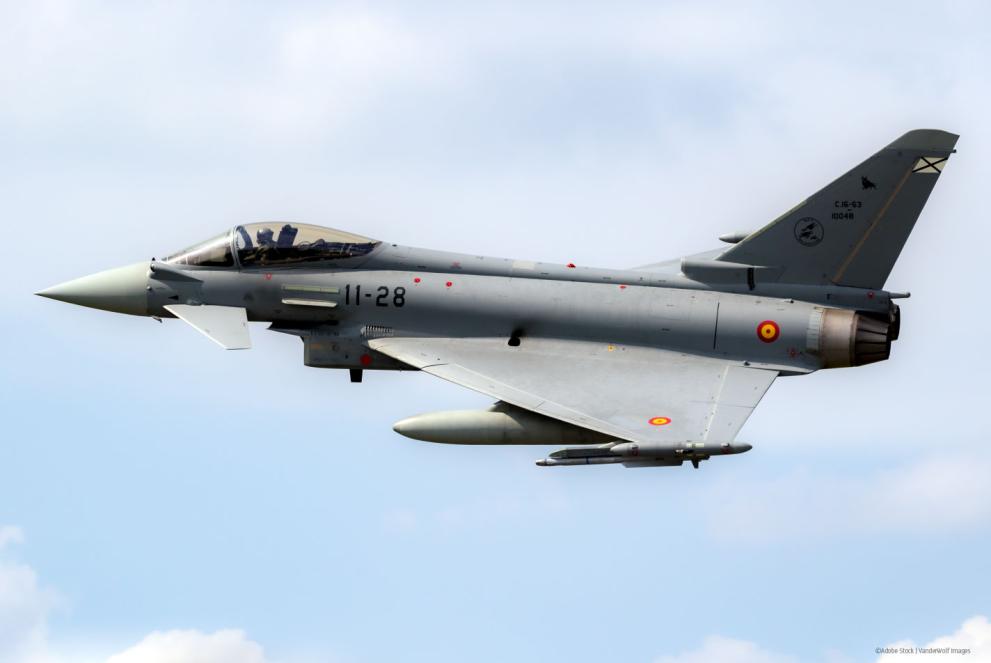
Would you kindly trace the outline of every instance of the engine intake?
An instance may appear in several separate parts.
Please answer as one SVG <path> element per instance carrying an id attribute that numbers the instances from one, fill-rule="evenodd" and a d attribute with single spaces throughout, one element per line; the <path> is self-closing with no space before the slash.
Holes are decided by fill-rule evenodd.
<path id="1" fill-rule="evenodd" d="M 813 322 L 813 339 L 817 336 L 817 343 L 810 344 L 822 359 L 824 368 L 859 366 L 889 359 L 891 343 L 897 336 L 899 319 L 898 315 L 882 316 L 876 314 L 836 309 L 823 309 L 817 335 Z"/>

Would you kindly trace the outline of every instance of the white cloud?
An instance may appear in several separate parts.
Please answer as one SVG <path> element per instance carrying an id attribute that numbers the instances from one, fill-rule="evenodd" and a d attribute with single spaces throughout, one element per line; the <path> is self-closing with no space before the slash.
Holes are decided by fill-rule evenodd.
<path id="1" fill-rule="evenodd" d="M 308 17 L 293 24 L 281 34 L 280 41 L 283 62 L 290 72 L 315 73 L 350 79 L 364 79 L 418 72 L 422 74 L 443 64 L 441 53 L 436 46 L 429 43 L 419 34 L 390 16 L 367 12 L 335 11 L 318 17 Z"/>
<path id="2" fill-rule="evenodd" d="M 48 621 L 52 611 L 61 601 L 56 592 L 39 585 L 37 574 L 28 564 L 0 559 L 0 661 L 7 663 L 75 663 L 80 660 L 78 654 L 64 655 L 57 652 L 48 634 Z M 242 630 L 224 629 L 209 633 L 193 630 L 154 631 L 135 645 L 104 659 L 106 663 L 268 663 L 262 647 L 249 639 Z M 0 553 L 10 545 L 24 542 L 23 530 L 15 526 L 0 526 Z"/>
<path id="3" fill-rule="evenodd" d="M 774 34 L 780 33 L 777 17 L 772 13 L 753 12 L 752 8 L 733 3 L 711 4 L 705 5 L 673 5 L 652 9 L 638 20 L 626 22 L 625 34 L 616 34 L 614 47 L 625 47 L 645 55 L 679 60 L 684 64 L 696 66 L 717 60 L 724 61 L 737 57 L 741 51 L 766 50 Z"/>
<path id="4" fill-rule="evenodd" d="M 481 118 L 500 143 L 503 128 L 493 125 L 512 119 L 518 106 L 559 108 L 542 132 L 552 136 L 575 121 L 560 107 L 562 79 L 584 90 L 580 69 L 589 62 L 622 63 L 694 74 L 692 87 L 721 86 L 742 92 L 725 109 L 725 133 L 712 126 L 679 142 L 696 148 L 708 137 L 725 154 L 727 137 L 752 136 L 764 154 L 772 139 L 794 144 L 790 131 L 816 130 L 827 145 L 837 128 L 849 137 L 850 125 L 869 108 L 869 119 L 855 123 L 868 133 L 872 120 L 928 111 L 919 104 L 919 90 L 936 71 L 954 72 L 981 57 L 960 58 L 957 50 L 971 48 L 966 40 L 927 54 L 926 65 L 864 66 L 864 51 L 874 60 L 885 57 L 884 47 L 876 45 L 872 12 L 854 24 L 842 23 L 844 48 L 835 48 L 838 11 L 793 29 L 796 17 L 788 7 L 742 8 L 735 4 L 658 6 L 650 4 L 577 12 L 568 7 L 506 6 L 439 11 L 428 4 L 416 12 L 356 5 L 328 9 L 318 5 L 272 5 L 236 12 L 181 2 L 121 8 L 61 0 L 47 0 L 8 7 L 0 24 L 0 84 L 10 91 L 0 115 L 17 125 L 78 130 L 80 121 L 98 128 L 132 126 L 172 141 L 190 134 L 247 143 L 325 139 L 351 121 L 374 127 L 399 96 L 402 104 L 441 88 L 445 95 L 427 112 L 452 119 L 486 108 L 494 112 Z M 668 135 L 699 124 L 674 101 L 655 105 L 657 129 Z M 623 148 L 627 153 L 642 143 L 650 153 L 658 148 L 647 126 L 629 134 L 615 128 L 604 136 L 597 126 L 584 138 L 602 141 L 630 135 Z M 921 23 L 916 16 L 892 17 L 888 11 L 883 22 L 903 21 L 900 31 L 912 35 Z M 664 85 L 665 77 L 651 74 L 640 86 Z M 820 112 L 826 96 L 831 112 Z M 529 142 L 540 135 L 519 136 Z"/>
<path id="5" fill-rule="evenodd" d="M 865 532 L 942 531 L 991 526 L 991 485 L 985 478 L 991 474 L 991 459 L 975 448 L 948 458 L 936 457 L 872 473 L 859 472 L 853 465 L 843 473 L 821 473 L 801 467 L 777 479 L 754 481 L 730 477 L 710 494 L 707 509 L 709 530 L 717 538 L 736 541 L 765 542 L 794 538 L 828 538 Z"/>
<path id="6" fill-rule="evenodd" d="M 714 635 L 706 638 L 698 649 L 688 651 L 675 655 L 665 655 L 655 659 L 655 663 L 710 663 L 718 661 L 720 663 L 798 663 L 797 659 L 765 650 L 753 642 Z"/>
<path id="7" fill-rule="evenodd" d="M 138 644 L 108 658 L 105 663 L 265 663 L 267 660 L 261 646 L 247 638 L 242 630 L 227 629 L 209 633 L 205 633 L 195 630 L 174 630 L 162 632 L 156 631 L 148 635 Z"/>
<path id="8" fill-rule="evenodd" d="M 18 544 L 23 543 L 24 537 L 21 528 L 14 526 L 2 526 L 0 529 L 0 552 L 9 544 Z"/>
<path id="9" fill-rule="evenodd" d="M 952 634 L 938 637 L 923 645 L 917 645 L 911 640 L 900 641 L 887 645 L 886 649 L 896 650 L 892 653 L 884 653 L 877 659 L 877 663 L 903 663 L 907 661 L 924 660 L 928 663 L 959 663 L 964 660 L 968 663 L 991 663 L 991 623 L 986 616 L 975 616 L 965 621 L 958 630 Z M 897 650 L 909 650 L 904 653 Z"/>
<path id="10" fill-rule="evenodd" d="M 47 622 L 49 613 L 58 602 L 58 597 L 53 591 L 40 586 L 35 571 L 28 565 L 15 561 L 0 559 L 0 661 L 38 661 L 43 659 L 46 650 Z M 21 528 L 10 526 L 0 527 L 0 553 L 9 545 L 23 542 L 24 538 Z"/>
<path id="11" fill-rule="evenodd" d="M 911 640 L 900 641 L 878 648 L 876 663 L 902 663 L 921 660 L 933 663 L 991 663 L 991 624 L 985 616 L 975 616 L 965 621 L 957 631 L 950 635 L 938 637 L 923 645 L 917 645 Z M 850 660 L 835 652 L 826 652 L 820 656 L 797 658 L 765 649 L 754 642 L 713 635 L 706 638 L 699 648 L 672 655 L 663 655 L 655 659 L 654 663 L 708 663 L 712 661 L 723 663 L 794 663 L 816 661 L 836 662 Z M 895 653 L 884 653 L 892 649 Z"/>
<path id="12" fill-rule="evenodd" d="M 4 10 L 0 28 L 0 88 L 8 93 L 0 118 L 25 131 L 76 130 L 79 126 L 127 128 L 150 137 L 156 133 L 171 142 L 208 137 L 213 145 L 229 142 L 298 147 L 296 139 L 305 139 L 307 145 L 334 135 L 344 124 L 387 91 L 424 89 L 432 80 L 445 78 L 456 58 L 446 56 L 442 44 L 388 13 L 359 7 L 328 10 L 298 7 L 268 7 L 258 16 L 234 20 L 223 10 L 210 11 L 185 2 L 124 8 L 51 0 Z"/>
<path id="13" fill-rule="evenodd" d="M 386 93 L 428 86 L 447 75 L 453 61 L 440 46 L 441 42 L 428 40 L 425 35 L 389 15 L 365 10 L 334 10 L 321 15 L 307 15 L 289 22 L 278 31 L 272 58 L 274 69 L 272 77 L 263 77 L 245 91 L 244 97 L 235 106 L 248 125 L 272 131 L 279 139 L 302 137 L 309 141 L 331 134 Z"/>

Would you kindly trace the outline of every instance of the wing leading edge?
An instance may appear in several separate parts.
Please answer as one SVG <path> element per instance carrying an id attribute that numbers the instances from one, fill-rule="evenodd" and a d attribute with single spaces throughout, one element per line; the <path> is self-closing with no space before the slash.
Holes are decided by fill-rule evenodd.
<path id="1" fill-rule="evenodd" d="M 511 404 L 623 440 L 638 443 L 669 443 L 689 441 L 731 442 L 776 377 L 778 372 L 741 366 L 735 362 L 656 349 L 580 341 L 527 339 L 519 346 L 511 348 L 503 338 L 408 338 L 380 338 L 369 342 L 373 349 L 428 373 Z"/>

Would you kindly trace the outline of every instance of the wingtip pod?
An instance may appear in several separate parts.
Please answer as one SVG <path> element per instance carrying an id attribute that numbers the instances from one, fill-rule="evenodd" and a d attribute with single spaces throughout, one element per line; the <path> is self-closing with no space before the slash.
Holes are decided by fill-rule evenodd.
<path id="1" fill-rule="evenodd" d="M 948 153 L 953 152 L 955 145 L 959 139 L 959 135 L 946 131 L 934 129 L 916 129 L 906 133 L 888 145 L 885 149 L 908 150 L 917 150 L 929 152 Z"/>

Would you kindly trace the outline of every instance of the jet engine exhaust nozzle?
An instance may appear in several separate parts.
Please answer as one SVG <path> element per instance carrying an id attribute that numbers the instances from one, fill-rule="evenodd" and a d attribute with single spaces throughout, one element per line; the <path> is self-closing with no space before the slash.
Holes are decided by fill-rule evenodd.
<path id="1" fill-rule="evenodd" d="M 873 314 L 836 309 L 824 309 L 818 329 L 818 343 L 816 349 L 822 360 L 824 368 L 860 366 L 889 359 L 892 340 L 897 339 L 899 318 L 895 315 L 884 318 Z"/>

